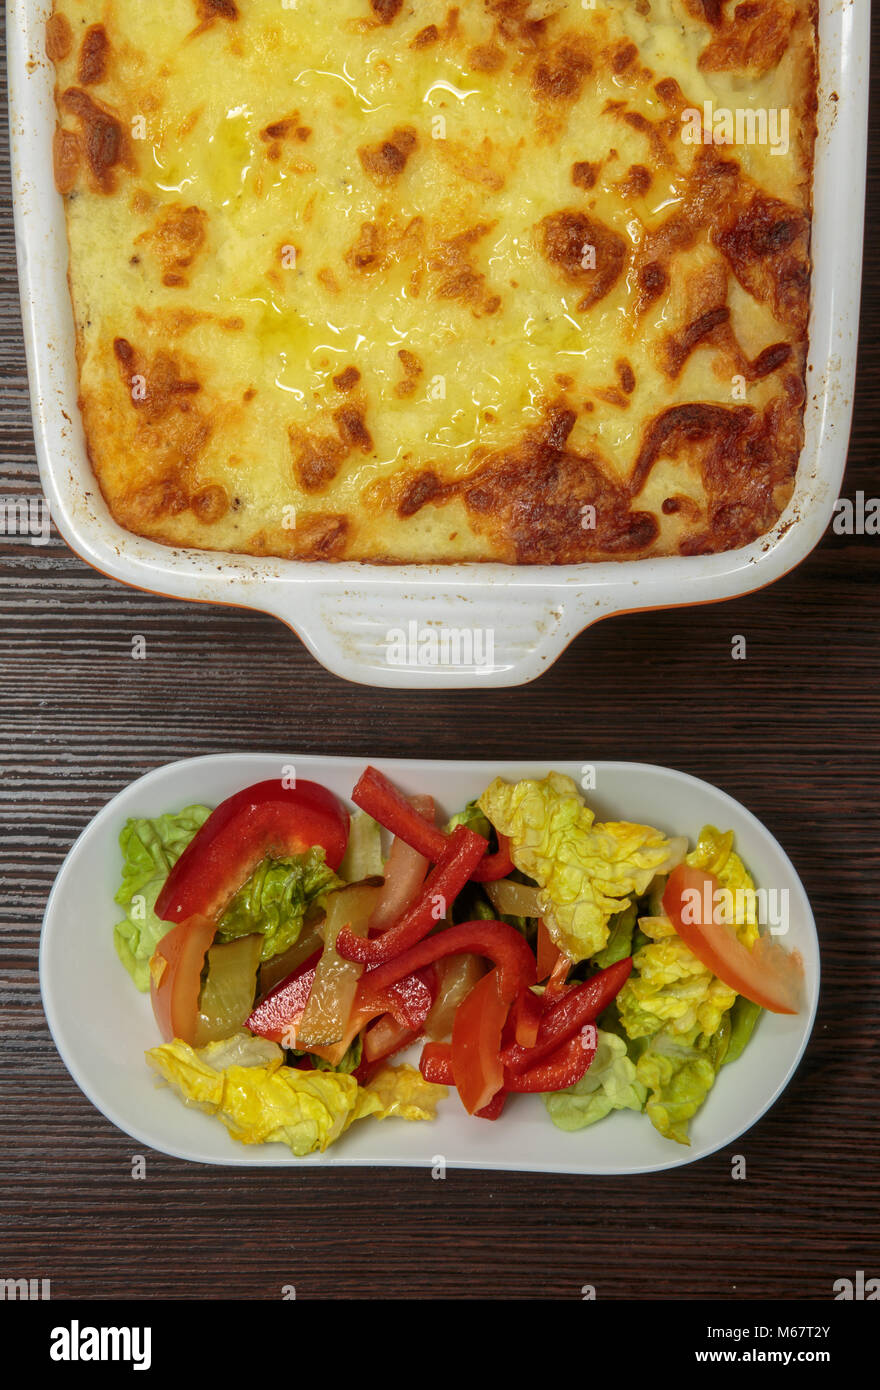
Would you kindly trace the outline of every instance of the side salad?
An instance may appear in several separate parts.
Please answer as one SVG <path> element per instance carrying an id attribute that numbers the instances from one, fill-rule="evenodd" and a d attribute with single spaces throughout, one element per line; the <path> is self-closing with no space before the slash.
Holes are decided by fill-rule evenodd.
<path id="1" fill-rule="evenodd" d="M 574 781 L 558 773 L 510 784 L 499 778 L 441 827 L 431 795 L 404 796 L 379 770 L 368 766 L 352 792 L 353 814 L 328 790 L 312 782 L 277 778 L 245 788 L 214 809 L 196 804 L 158 817 L 128 820 L 119 837 L 125 868 L 116 900 L 126 914 L 114 929 L 117 954 L 139 990 L 149 993 L 162 1042 L 146 1053 L 148 1063 L 185 1101 L 215 1115 L 241 1143 L 284 1142 L 296 1156 L 325 1149 L 361 1117 L 431 1119 L 451 1086 L 475 1120 L 497 1121 L 519 1093 L 541 1094 L 550 1119 L 560 1130 L 581 1130 L 620 1110 L 640 1111 L 664 1137 L 687 1145 L 689 1124 L 723 1068 L 742 1054 L 763 1010 L 797 1013 L 803 984 L 802 960 L 759 929 L 754 882 L 734 847 L 732 832 L 704 826 L 694 843 L 633 822 L 598 822 Z M 421 1046 L 418 1068 L 391 1059 L 416 1044 Z"/>

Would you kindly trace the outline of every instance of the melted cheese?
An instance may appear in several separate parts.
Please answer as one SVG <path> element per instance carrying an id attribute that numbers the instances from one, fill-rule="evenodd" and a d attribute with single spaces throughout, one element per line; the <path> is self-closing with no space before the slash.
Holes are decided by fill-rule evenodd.
<path id="1" fill-rule="evenodd" d="M 769 0 L 734 9 L 715 0 L 607 0 L 590 10 L 578 0 L 418 0 L 169 0 L 159 8 L 130 0 L 57 0 L 48 43 L 58 71 L 57 180 L 66 197 L 83 414 L 93 466 L 113 514 L 127 528 L 165 543 L 256 554 L 379 561 L 494 560 L 549 563 L 724 549 L 750 541 L 774 523 L 790 494 L 801 441 L 815 73 L 812 23 L 804 6 Z M 685 144 L 686 112 L 788 111 L 789 146 Z"/>

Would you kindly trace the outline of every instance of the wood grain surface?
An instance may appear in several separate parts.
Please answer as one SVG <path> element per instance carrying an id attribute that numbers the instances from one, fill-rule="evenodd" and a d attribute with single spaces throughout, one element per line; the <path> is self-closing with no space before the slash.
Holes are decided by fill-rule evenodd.
<path id="1" fill-rule="evenodd" d="M 44 548 L 0 536 L 3 866 L 0 930 L 0 1277 L 50 1277 L 54 1298 L 275 1299 L 292 1283 L 299 1298 L 576 1298 L 591 1283 L 600 1299 L 830 1298 L 835 1278 L 880 1274 L 878 1243 L 877 963 L 878 959 L 878 538 L 829 536 L 793 574 L 753 597 L 700 609 L 619 617 L 585 632 L 541 681 L 520 690 L 426 694 L 369 691 L 323 672 L 280 622 L 248 612 L 165 600 L 131 591 L 85 567 L 55 534 Z M 131 1180 L 132 1141 L 101 1117 L 72 1081 L 54 1048 L 41 1007 L 37 963 L 39 932 L 48 890 L 73 839 L 112 795 L 146 770 L 185 755 L 247 749 L 367 756 L 526 757 L 544 760 L 622 758 L 664 763 L 708 779 L 743 801 L 786 846 L 811 896 L 821 937 L 823 985 L 817 1024 L 805 1060 L 780 1102 L 732 1149 L 668 1174 L 622 1179 L 455 1172 L 436 1182 L 426 1170 L 230 1171 L 192 1166 L 148 1152 L 146 1181 Z M 18 307 L 5 124 L 0 172 L 0 497 L 39 496 Z M 878 141 L 872 141 L 860 371 L 846 492 L 880 493 L 875 467 L 880 363 Z M 131 660 L 131 635 L 146 636 L 147 660 Z M 730 1178 L 733 1152 L 746 1156 L 747 1180 Z M 730 657 L 735 633 L 747 638 L 747 660 Z"/>

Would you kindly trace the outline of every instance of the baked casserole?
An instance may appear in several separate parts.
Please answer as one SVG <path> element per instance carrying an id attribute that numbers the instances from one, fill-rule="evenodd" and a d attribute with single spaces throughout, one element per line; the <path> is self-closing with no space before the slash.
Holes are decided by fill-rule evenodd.
<path id="1" fill-rule="evenodd" d="M 112 515 L 123 528 L 166 545 L 308 560 L 563 564 L 728 551 L 756 540 L 775 524 L 791 496 L 801 448 L 810 281 L 810 217 L 817 74 L 813 0 L 369 0 L 56 0 L 46 39 L 56 73 L 55 183 L 65 199 L 83 424 L 92 466 Z"/>

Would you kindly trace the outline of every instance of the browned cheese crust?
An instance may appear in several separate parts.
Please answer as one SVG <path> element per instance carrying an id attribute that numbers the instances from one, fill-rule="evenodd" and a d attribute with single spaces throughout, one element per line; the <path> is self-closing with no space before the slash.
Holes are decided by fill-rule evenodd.
<path id="1" fill-rule="evenodd" d="M 56 185 L 66 201 L 82 412 L 90 459 L 112 516 L 127 530 L 168 545 L 320 561 L 563 564 L 728 551 L 764 536 L 791 500 L 803 437 L 817 77 L 814 0 L 608 0 L 589 10 L 577 0 L 298 0 L 175 0 L 150 8 L 135 0 L 56 0 L 45 43 L 57 74 Z"/>

